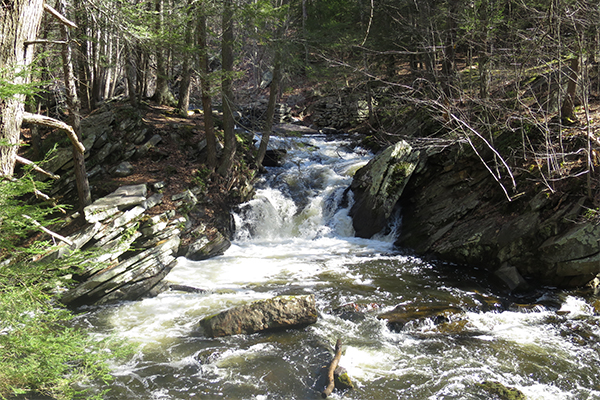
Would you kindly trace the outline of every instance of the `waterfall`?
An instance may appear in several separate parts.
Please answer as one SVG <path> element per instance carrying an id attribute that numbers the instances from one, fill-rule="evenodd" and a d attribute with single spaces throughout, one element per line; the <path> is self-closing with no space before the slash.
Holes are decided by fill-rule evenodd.
<path id="1" fill-rule="evenodd" d="M 97 329 L 99 337 L 110 333 L 126 339 L 139 350 L 134 357 L 114 366 L 114 380 L 105 399 L 309 399 L 320 398 L 320 370 L 331 358 L 332 347 L 337 338 L 343 338 L 345 351 L 339 364 L 347 369 L 357 389 L 334 397 L 350 399 L 479 399 L 491 396 L 477 384 L 491 380 L 519 390 L 530 399 L 600 398 L 600 323 L 593 306 L 575 294 L 546 290 L 529 299 L 515 299 L 498 292 L 488 283 L 486 271 L 425 261 L 399 252 L 393 245 L 400 220 L 373 239 L 355 238 L 348 212 L 353 200 L 349 188 L 354 172 L 369 160 L 368 153 L 351 149 L 349 141 L 317 135 L 297 138 L 274 138 L 273 147 L 288 150 L 284 166 L 269 168 L 258 183 L 255 198 L 239 207 L 234 216 L 236 231 L 232 245 L 223 256 L 195 262 L 181 258 L 166 280 L 207 290 L 203 293 L 165 292 L 154 298 L 91 310 L 78 316 L 79 324 Z M 302 329 L 209 339 L 198 330 L 198 320 L 231 307 L 283 294 L 314 294 L 320 316 L 316 324 Z M 416 310 L 414 319 L 398 329 L 378 317 L 399 307 Z M 453 316 L 439 319 L 418 317 L 420 311 L 437 308 L 451 308 Z M 519 304 L 503 306 L 515 301 L 532 303 L 530 307 Z"/>

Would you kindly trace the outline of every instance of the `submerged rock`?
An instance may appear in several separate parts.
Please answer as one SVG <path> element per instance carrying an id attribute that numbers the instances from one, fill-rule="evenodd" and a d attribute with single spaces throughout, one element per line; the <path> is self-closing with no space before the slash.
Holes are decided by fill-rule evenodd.
<path id="1" fill-rule="evenodd" d="M 283 165 L 284 159 L 287 153 L 286 149 L 268 149 L 265 154 L 265 156 L 263 160 L 262 165 L 266 167 L 279 167 Z"/>
<path id="2" fill-rule="evenodd" d="M 345 390 L 354 389 L 354 385 L 345 368 L 338 366 L 334 372 L 334 376 L 335 388 L 339 390 Z"/>
<path id="3" fill-rule="evenodd" d="M 422 322 L 428 320 L 432 321 L 435 325 L 450 324 L 453 326 L 447 326 L 446 329 L 437 329 L 442 333 L 447 333 L 451 334 L 460 333 L 467 323 L 462 318 L 464 311 L 460 308 L 448 305 L 425 305 L 412 304 L 408 305 L 400 305 L 391 311 L 379 315 L 378 319 L 386 320 L 390 329 L 397 331 L 401 330 L 408 324 L 412 322 Z"/>
<path id="4" fill-rule="evenodd" d="M 256 301 L 246 305 L 238 306 L 206 318 L 200 321 L 200 325 L 204 330 L 205 334 L 210 337 L 219 337 L 240 334 L 249 334 L 262 331 L 276 329 L 302 327 L 317 322 L 317 313 L 314 295 L 305 296 L 280 296 L 269 299 Z"/>
<path id="5" fill-rule="evenodd" d="M 481 383 L 476 384 L 490 394 L 496 396 L 502 400 L 525 400 L 526 396 L 521 392 L 517 389 L 508 387 L 498 382 L 491 381 L 488 381 Z"/>

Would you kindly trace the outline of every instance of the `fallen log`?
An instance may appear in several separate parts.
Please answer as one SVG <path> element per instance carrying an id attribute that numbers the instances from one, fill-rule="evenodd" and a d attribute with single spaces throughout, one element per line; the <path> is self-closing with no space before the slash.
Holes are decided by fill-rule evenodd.
<path id="1" fill-rule="evenodd" d="M 335 347 L 335 354 L 328 368 L 327 375 L 327 379 L 328 383 L 325 389 L 321 394 L 323 398 L 327 398 L 332 392 L 335 387 L 335 382 L 334 373 L 337 367 L 341 357 L 342 349 L 341 339 L 337 339 Z"/>

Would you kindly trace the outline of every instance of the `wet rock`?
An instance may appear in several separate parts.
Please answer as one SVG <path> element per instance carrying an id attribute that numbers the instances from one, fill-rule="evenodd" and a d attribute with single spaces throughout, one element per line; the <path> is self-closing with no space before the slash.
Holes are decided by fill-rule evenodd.
<path id="1" fill-rule="evenodd" d="M 518 290 L 525 290 L 529 288 L 529 285 L 525 279 L 521 275 L 515 267 L 507 264 L 504 264 L 501 268 L 495 271 L 494 275 L 502 281 L 511 291 Z"/>
<path id="2" fill-rule="evenodd" d="M 180 291 L 190 293 L 204 293 L 207 291 L 206 290 L 199 288 L 191 286 L 178 284 L 168 284 L 168 288 L 171 290 L 176 291 Z"/>
<path id="3" fill-rule="evenodd" d="M 390 329 L 397 331 L 401 331 L 407 324 L 415 322 L 422 322 L 426 320 L 430 320 L 436 325 L 447 324 L 456 321 L 461 321 L 464 311 L 457 307 L 446 305 L 424 305 L 412 304 L 410 305 L 402 305 L 398 306 L 393 310 L 379 315 L 378 319 L 386 320 Z M 464 328 L 464 324 L 457 324 L 457 327 L 452 327 L 447 333 L 458 333 L 455 328 Z"/>
<path id="4" fill-rule="evenodd" d="M 74 277 L 79 283 L 63 294 L 61 300 L 64 304 L 72 307 L 94 304 L 106 304 L 126 300 L 134 300 L 156 295 L 169 287 L 162 281 L 175 265 L 180 242 L 179 229 L 186 220 L 182 218 L 175 218 L 175 211 L 170 211 L 150 217 L 145 214 L 147 210 L 161 203 L 163 194 L 155 194 L 147 198 L 146 184 L 121 187 L 109 195 L 98 200 L 84 209 L 85 218 L 91 224 L 71 236 L 72 246 L 63 245 L 39 261 L 50 262 L 58 257 L 64 256 L 69 250 L 76 249 L 91 250 L 91 255 L 80 264 L 81 269 Z"/>
<path id="5" fill-rule="evenodd" d="M 240 334 L 249 334 L 262 331 L 276 329 L 304 327 L 317 321 L 317 313 L 314 295 L 306 296 L 280 296 L 264 300 L 260 300 L 224 311 L 218 314 L 200 320 L 200 325 L 204 330 L 205 334 L 210 337 L 217 337 Z"/>
<path id="6" fill-rule="evenodd" d="M 266 151 L 265 156 L 263 160 L 262 165 L 266 167 L 277 167 L 282 166 L 287 152 L 285 149 L 270 149 Z"/>
<path id="7" fill-rule="evenodd" d="M 182 246 L 179 254 L 182 255 L 186 258 L 193 261 L 198 261 L 207 259 L 224 254 L 227 249 L 231 246 L 231 242 L 218 231 L 213 234 L 212 240 L 207 235 L 203 235 L 186 247 Z"/>
<path id="8" fill-rule="evenodd" d="M 402 229 L 395 244 L 401 248 L 409 249 L 420 255 L 433 256 L 442 260 L 465 265 L 484 266 L 492 273 L 506 264 L 514 267 L 509 287 L 524 287 L 522 279 L 516 278 L 514 271 L 527 280 L 548 285 L 567 287 L 584 285 L 600 273 L 600 227 L 592 221 L 575 223 L 582 220 L 584 198 L 576 194 L 541 194 L 525 187 L 520 195 L 509 202 L 498 183 L 482 165 L 481 160 L 459 144 L 441 141 L 420 148 L 420 159 L 396 203 L 392 206 L 401 211 Z M 380 199 L 370 201 L 366 195 L 390 174 L 387 165 L 379 161 L 383 165 L 368 176 L 360 169 L 352 183 L 356 201 L 352 209 L 353 223 L 358 235 L 367 237 L 385 225 L 387 213 L 394 199 L 385 200 L 388 194 L 380 190 Z M 371 176 L 374 185 L 368 185 Z"/>
<path id="9" fill-rule="evenodd" d="M 517 389 L 508 387 L 498 382 L 491 381 L 487 381 L 482 383 L 478 383 L 477 386 L 481 388 L 490 394 L 496 396 L 502 400 L 525 400 L 526 396 L 521 392 Z"/>
<path id="10" fill-rule="evenodd" d="M 335 388 L 339 390 L 345 390 L 354 389 L 354 385 L 345 368 L 338 366 L 334 372 L 334 378 Z"/>
<path id="11" fill-rule="evenodd" d="M 389 147 L 370 161 L 367 165 L 356 172 L 351 187 L 355 197 L 355 202 L 350 211 L 353 221 L 353 226 L 357 237 L 369 238 L 383 229 L 388 221 L 406 185 L 417 165 L 419 160 L 419 151 L 415 151 L 407 142 L 401 141 Z"/>
<path id="12" fill-rule="evenodd" d="M 379 309 L 381 305 L 374 303 L 348 303 L 334 309 L 333 313 L 343 319 L 353 321 L 364 320 L 366 313 L 374 311 Z"/>
<path id="13" fill-rule="evenodd" d="M 98 272 L 84 282 L 66 292 L 61 300 L 65 305 L 75 306 L 85 304 L 103 304 L 123 300 L 136 300 L 158 283 L 176 265 L 176 260 L 173 255 L 179 244 L 179 236 L 175 237 L 125 260 L 112 267 Z"/>

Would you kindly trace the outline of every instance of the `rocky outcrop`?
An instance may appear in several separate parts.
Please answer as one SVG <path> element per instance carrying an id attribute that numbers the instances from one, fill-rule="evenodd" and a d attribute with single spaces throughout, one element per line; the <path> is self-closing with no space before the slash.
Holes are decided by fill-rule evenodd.
<path id="1" fill-rule="evenodd" d="M 397 246 L 410 249 L 421 255 L 432 255 L 441 259 L 461 264 L 471 265 L 497 272 L 511 290 L 526 287 L 519 275 L 539 283 L 567 287 L 583 285 L 600 273 L 600 228 L 595 221 L 586 221 L 582 218 L 584 197 L 575 190 L 552 194 L 532 183 L 528 172 L 521 172 L 521 193 L 509 202 L 498 184 L 477 158 L 459 144 L 430 145 L 420 148 L 418 166 L 402 188 L 393 190 L 394 196 L 387 196 L 389 204 L 398 197 L 396 205 L 401 208 L 402 226 Z M 369 237 L 381 223 L 371 226 L 369 218 L 381 220 L 380 204 L 366 198 L 369 193 L 377 191 L 381 180 L 389 174 L 388 170 L 373 167 L 384 162 L 373 160 L 367 168 L 371 170 L 358 173 L 352 187 L 363 186 L 363 190 L 355 192 L 356 201 L 368 210 L 361 213 L 354 212 L 354 222 L 358 235 Z M 416 150 L 403 153 L 406 160 L 413 163 Z M 385 152 L 376 158 L 386 160 L 389 156 Z M 369 174 L 372 178 L 372 186 L 364 177 Z M 372 227 L 368 229 L 360 228 L 363 223 Z"/>
<path id="2" fill-rule="evenodd" d="M 378 156 L 371 160 L 367 165 L 356 172 L 351 187 L 355 197 L 355 202 L 351 209 L 350 214 L 353 218 L 353 226 L 358 237 L 368 238 L 379 232 L 384 228 L 394 209 L 409 179 L 416 167 L 419 160 L 419 151 L 413 151 L 412 147 L 405 141 L 401 141 L 387 148 Z"/>
<path id="3" fill-rule="evenodd" d="M 305 111 L 305 113 L 311 115 L 313 124 L 319 127 L 330 127 L 342 130 L 355 126 L 367 120 L 369 115 L 369 110 L 367 101 L 353 93 L 349 89 L 345 89 L 337 95 L 318 96 Z"/>
<path id="4" fill-rule="evenodd" d="M 69 245 L 64 243 L 41 260 L 47 262 L 78 249 L 89 251 L 91 255 L 81 264 L 81 269 L 74 278 L 79 283 L 64 293 L 60 301 L 69 306 L 76 306 L 94 304 L 104 304 L 127 300 L 134 300 L 155 295 L 168 288 L 162 281 L 175 265 L 185 227 L 188 223 L 187 219 L 176 214 L 175 210 L 148 215 L 153 212 L 153 208 L 162 202 L 162 194 L 148 195 L 146 184 L 121 187 L 109 195 L 99 199 L 84 209 L 84 216 L 87 223 L 85 227 L 67 238 L 73 244 Z M 205 230 L 195 230 L 196 241 L 193 254 L 204 254 L 203 259 L 222 253 L 228 246 L 229 241 L 220 235 L 218 247 L 207 239 Z M 190 203 L 181 202 L 180 207 L 191 208 Z M 185 191 L 181 198 L 186 198 Z"/>
<path id="5" fill-rule="evenodd" d="M 317 322 L 317 313 L 314 295 L 306 296 L 280 296 L 269 299 L 256 301 L 249 304 L 233 308 L 201 320 L 200 325 L 203 329 L 205 334 L 210 337 L 217 337 L 240 334 L 249 334 L 267 330 L 306 326 Z"/>

